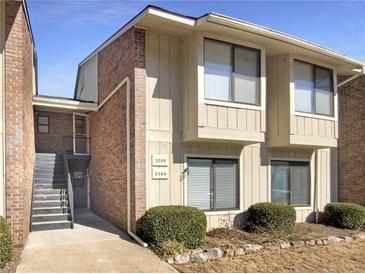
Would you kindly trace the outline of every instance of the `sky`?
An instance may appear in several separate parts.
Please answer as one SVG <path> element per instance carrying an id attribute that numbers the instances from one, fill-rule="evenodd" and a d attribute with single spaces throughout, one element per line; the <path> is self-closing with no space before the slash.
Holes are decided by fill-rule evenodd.
<path id="1" fill-rule="evenodd" d="M 94 50 L 140 11 L 148 4 L 159 6 L 168 10 L 191 16 L 200 16 L 211 11 L 234 17 L 280 31 L 317 43 L 355 58 L 365 61 L 365 1 L 233 1 L 203 1 L 199 0 L 181 1 L 159 1 L 85 0 L 28 0 L 27 3 L 38 56 L 39 81 L 38 90 L 39 94 L 56 96 L 73 97 L 78 64 Z"/>

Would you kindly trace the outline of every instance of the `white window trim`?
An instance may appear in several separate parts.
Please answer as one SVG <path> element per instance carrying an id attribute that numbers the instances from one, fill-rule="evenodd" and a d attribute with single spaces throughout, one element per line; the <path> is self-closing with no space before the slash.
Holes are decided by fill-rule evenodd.
<path id="1" fill-rule="evenodd" d="M 237 209 L 228 210 L 208 211 L 202 211 L 204 212 L 206 216 L 218 215 L 237 214 L 243 211 L 243 190 L 242 169 L 241 167 L 242 163 L 240 155 L 233 155 L 199 154 L 185 154 L 184 157 L 184 168 L 183 191 L 183 204 L 184 206 L 188 206 L 187 199 L 187 183 L 188 185 L 187 178 L 188 164 L 187 162 L 188 158 L 195 158 L 218 159 L 234 159 L 238 160 L 239 172 L 239 208 Z"/>
<path id="2" fill-rule="evenodd" d="M 315 60 L 305 57 L 297 55 L 289 55 L 289 59 L 290 75 L 289 77 L 290 81 L 289 85 L 290 95 L 290 111 L 291 115 L 319 119 L 334 121 L 338 121 L 338 107 L 337 84 L 337 75 L 335 67 L 330 65 L 326 63 L 319 62 Z M 314 65 L 323 67 L 332 70 L 333 74 L 333 115 L 331 116 L 314 113 L 309 113 L 297 111 L 295 109 L 295 101 L 294 68 L 294 61 L 296 60 L 306 62 Z"/>
<path id="3" fill-rule="evenodd" d="M 265 110 L 266 102 L 266 50 L 263 46 L 256 44 L 247 42 L 240 40 L 232 39 L 218 35 L 203 32 L 199 34 L 198 41 L 198 86 L 198 98 L 199 104 L 222 106 L 238 108 L 244 109 Z M 211 99 L 205 99 L 205 81 L 204 52 L 204 39 L 212 39 L 223 42 L 227 43 L 234 44 L 259 50 L 261 59 L 260 64 L 261 71 L 260 72 L 260 103 L 257 105 L 242 103 L 226 101 L 222 101 Z"/>
<path id="4" fill-rule="evenodd" d="M 290 158 L 284 157 L 286 158 L 276 157 L 269 157 L 268 160 L 268 191 L 267 193 L 268 197 L 268 201 L 271 202 L 271 162 L 274 161 L 286 161 L 291 162 L 289 161 L 303 162 L 307 162 L 309 163 L 310 171 L 310 206 L 298 207 L 294 207 L 296 211 L 310 210 L 314 210 L 314 201 L 315 181 L 315 174 L 314 161 L 310 158 Z"/>
<path id="5" fill-rule="evenodd" d="M 88 116 L 87 114 L 79 113 L 75 113 L 74 111 L 73 116 L 73 132 L 72 136 L 73 140 L 73 154 L 76 155 L 89 155 L 90 151 L 90 144 L 89 139 L 87 139 L 87 145 L 86 150 L 87 148 L 87 153 L 76 153 L 76 133 L 75 122 L 76 116 L 80 116 L 85 117 L 86 127 L 86 132 L 85 136 L 86 138 L 89 138 L 89 125 Z"/>

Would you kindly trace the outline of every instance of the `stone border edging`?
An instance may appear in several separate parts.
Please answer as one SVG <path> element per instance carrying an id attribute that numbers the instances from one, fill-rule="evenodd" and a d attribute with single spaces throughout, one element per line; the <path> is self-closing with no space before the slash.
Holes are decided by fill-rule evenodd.
<path id="1" fill-rule="evenodd" d="M 179 254 L 173 257 L 169 257 L 166 261 L 170 264 L 185 264 L 191 262 L 204 262 L 211 261 L 219 259 L 223 257 L 231 257 L 242 256 L 259 252 L 265 250 L 269 251 L 273 251 L 290 248 L 295 248 L 302 247 L 330 245 L 339 242 L 350 242 L 365 239 L 365 232 L 361 232 L 353 235 L 337 237 L 335 236 L 331 236 L 321 239 L 314 239 L 302 241 L 289 241 L 291 242 L 284 241 L 279 243 L 275 242 L 270 243 L 266 243 L 262 245 L 254 244 L 246 244 L 234 249 L 230 249 L 224 250 L 218 247 L 202 249 L 193 251 L 192 252 Z"/>

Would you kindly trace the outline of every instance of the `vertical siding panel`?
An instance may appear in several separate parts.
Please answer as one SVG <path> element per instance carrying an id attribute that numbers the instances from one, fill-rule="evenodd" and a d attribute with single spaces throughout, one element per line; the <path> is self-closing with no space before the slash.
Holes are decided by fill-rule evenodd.
<path id="1" fill-rule="evenodd" d="M 244 149 L 244 208 L 248 208 L 252 203 L 252 158 L 251 147 L 247 146 Z"/>
<path id="2" fill-rule="evenodd" d="M 212 127 L 217 128 L 218 124 L 217 123 L 217 107 L 215 106 L 208 105 L 207 108 L 207 113 L 208 127 Z"/>
<path id="3" fill-rule="evenodd" d="M 244 130 L 248 129 L 247 128 L 247 111 L 244 109 L 238 109 L 237 112 L 237 116 L 238 128 Z"/>
<path id="4" fill-rule="evenodd" d="M 170 61 L 169 63 L 170 57 L 170 40 L 168 37 L 161 35 L 160 38 L 160 73 L 159 77 L 160 87 L 160 92 L 159 97 L 160 107 L 159 112 L 160 110 L 160 130 L 171 130 L 170 126 L 171 124 L 170 119 L 171 115 L 167 115 L 171 113 L 171 109 L 170 104 L 171 104 L 170 89 Z"/>
<path id="5" fill-rule="evenodd" d="M 228 128 L 231 129 L 237 129 L 237 109 L 233 108 L 228 108 Z"/>
<path id="6" fill-rule="evenodd" d="M 297 133 L 297 117 L 292 115 L 290 117 L 290 121 L 291 127 L 290 132 L 291 134 L 296 135 Z"/>
<path id="7" fill-rule="evenodd" d="M 261 111 L 255 111 L 256 121 L 256 126 L 255 131 L 260 132 L 261 130 Z"/>
<path id="8" fill-rule="evenodd" d="M 325 123 L 325 136 L 329 138 L 333 138 L 334 136 L 333 132 L 332 121 L 330 121 L 326 120 Z"/>
<path id="9" fill-rule="evenodd" d="M 220 107 L 216 108 L 218 109 L 218 128 L 221 128 L 226 129 L 228 126 L 228 118 L 227 107 Z"/>
<path id="10" fill-rule="evenodd" d="M 318 119 L 319 127 L 319 136 L 321 137 L 325 137 L 325 121 L 321 119 L 319 121 Z"/>
<path id="11" fill-rule="evenodd" d="M 251 110 L 247 110 L 247 130 L 250 131 L 255 131 L 256 123 L 255 119 L 256 119 L 255 111 Z"/>
<path id="12" fill-rule="evenodd" d="M 314 136 L 319 136 L 318 121 L 318 119 L 312 119 L 313 137 Z"/>
<path id="13" fill-rule="evenodd" d="M 156 206 L 160 204 L 160 184 L 159 180 L 152 180 L 151 177 L 147 179 L 150 181 L 149 187 L 150 185 L 150 205 L 151 207 Z M 150 155 L 155 154 L 159 154 L 159 143 L 157 142 L 150 142 L 150 154 L 149 157 L 151 157 Z"/>
<path id="14" fill-rule="evenodd" d="M 158 81 L 159 77 L 159 53 L 160 55 L 159 46 L 159 36 L 153 33 L 149 33 L 148 38 L 148 57 L 147 55 L 148 61 L 148 83 L 149 95 L 148 93 L 149 99 L 149 125 L 150 129 L 159 129 L 159 96 L 160 98 L 159 84 L 160 82 Z"/>
<path id="15" fill-rule="evenodd" d="M 302 117 L 297 117 L 298 124 L 297 125 L 298 129 L 297 127 L 297 134 L 300 135 L 304 135 L 305 131 L 304 126 L 304 118 Z"/>
<path id="16" fill-rule="evenodd" d="M 252 149 L 252 194 L 253 200 L 252 198 L 252 203 L 255 203 L 260 202 L 260 180 L 259 163 L 259 159 L 260 159 L 259 155 L 260 151 L 258 147 L 257 146 L 253 146 Z"/>
<path id="17" fill-rule="evenodd" d="M 314 119 L 308 118 L 306 116 L 305 121 L 305 135 L 310 136 L 314 135 L 313 134 L 312 121 Z"/>

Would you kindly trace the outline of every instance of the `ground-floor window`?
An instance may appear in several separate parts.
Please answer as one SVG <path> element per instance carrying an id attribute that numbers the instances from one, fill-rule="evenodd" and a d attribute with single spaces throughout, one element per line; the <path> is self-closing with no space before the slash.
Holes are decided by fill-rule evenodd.
<path id="1" fill-rule="evenodd" d="M 196 207 L 202 210 L 218 210 L 239 209 L 239 166 L 238 159 L 223 159 L 189 158 L 188 163 L 187 197 L 187 202 L 188 206 Z"/>
<path id="2" fill-rule="evenodd" d="M 271 160 L 271 202 L 281 202 L 289 204 L 298 207 L 310 206 L 311 202 L 310 161 L 287 161 Z"/>

